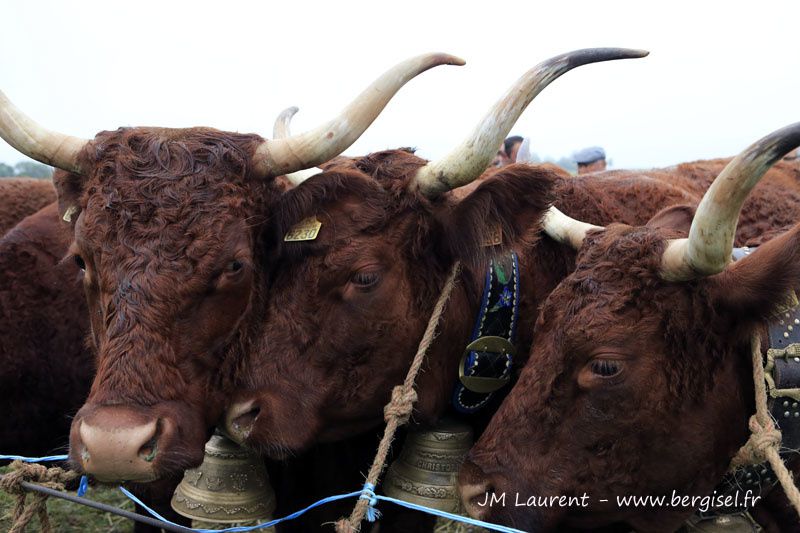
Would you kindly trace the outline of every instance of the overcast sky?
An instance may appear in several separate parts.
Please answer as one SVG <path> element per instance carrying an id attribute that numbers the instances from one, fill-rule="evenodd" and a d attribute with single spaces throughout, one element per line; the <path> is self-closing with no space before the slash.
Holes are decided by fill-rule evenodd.
<path id="1" fill-rule="evenodd" d="M 386 148 L 415 145 L 423 157 L 437 158 L 461 141 L 487 109 L 527 69 L 556 54 L 584 47 L 615 46 L 650 50 L 650 57 L 580 67 L 551 84 L 530 106 L 511 133 L 531 136 L 533 152 L 556 159 L 588 145 L 602 145 L 616 168 L 647 168 L 734 154 L 767 133 L 800 119 L 800 1 L 669 1 L 446 2 L 437 0 L 392 2 L 214 1 L 138 0 L 134 2 L 5 0 L 0 5 L 1 90 L 30 116 L 49 128 L 88 138 L 102 130 L 141 125 L 175 127 L 200 125 L 271 136 L 273 120 L 285 106 L 300 106 L 292 131 L 304 131 L 331 117 L 383 71 L 399 61 L 423 52 L 444 51 L 466 59 L 466 67 L 441 66 L 419 76 L 402 89 L 374 124 L 347 153 L 355 155 Z M 15 163 L 24 158 L 0 139 L 0 161 Z"/>

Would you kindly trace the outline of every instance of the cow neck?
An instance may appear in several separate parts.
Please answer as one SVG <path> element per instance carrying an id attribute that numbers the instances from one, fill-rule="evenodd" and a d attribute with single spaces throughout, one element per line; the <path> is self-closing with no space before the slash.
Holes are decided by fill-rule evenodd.
<path id="1" fill-rule="evenodd" d="M 769 347 L 763 357 L 764 373 L 768 394 L 768 409 L 782 437 L 780 455 L 784 461 L 797 459 L 800 454 L 800 307 L 796 295 L 792 293 L 790 303 L 786 304 L 777 322 L 768 324 Z M 754 495 L 763 497 L 779 483 L 776 476 L 768 461 L 758 464 L 746 465 L 729 472 L 715 490 L 717 495 L 728 496 L 750 490 Z M 736 515 L 748 512 L 743 502 L 739 500 L 740 505 L 736 506 L 716 508 L 706 513 L 699 513 L 701 518 L 715 519 L 721 515 Z M 753 247 L 734 248 L 733 255 L 734 262 L 752 253 Z"/>
<path id="2" fill-rule="evenodd" d="M 484 407 L 496 392 L 510 382 L 513 365 L 513 359 L 516 353 L 515 341 L 519 311 L 520 289 L 520 280 L 518 256 L 514 251 L 504 255 L 493 258 L 489 261 L 484 278 L 484 286 L 477 317 L 472 332 L 470 340 L 459 363 L 459 379 L 456 384 L 452 399 L 453 406 L 458 412 L 466 414 L 474 413 Z"/>

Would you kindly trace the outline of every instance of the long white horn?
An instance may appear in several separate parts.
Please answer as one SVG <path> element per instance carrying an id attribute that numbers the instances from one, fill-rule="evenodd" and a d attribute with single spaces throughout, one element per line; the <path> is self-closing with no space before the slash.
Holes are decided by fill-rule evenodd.
<path id="1" fill-rule="evenodd" d="M 706 192 L 697 210 L 687 239 L 674 239 L 669 242 L 662 257 L 662 278 L 672 281 L 683 281 L 700 278 L 721 272 L 731 260 L 732 251 L 739 214 L 747 196 L 771 166 L 786 154 L 800 145 L 800 121 L 771 133 L 750 146 L 725 167 Z"/>
<path id="2" fill-rule="evenodd" d="M 255 172 L 265 177 L 286 174 L 318 165 L 335 157 L 352 145 L 377 117 L 389 101 L 405 83 L 428 69 L 440 65 L 464 65 L 462 59 L 447 54 L 435 53 L 422 55 L 405 61 L 395 66 L 380 77 L 347 106 L 339 116 L 311 131 L 283 139 L 266 141 L 257 149 L 254 164 Z"/>
<path id="3" fill-rule="evenodd" d="M 534 67 L 523 75 L 494 106 L 465 141 L 442 159 L 431 162 L 419 169 L 416 175 L 416 183 L 422 193 L 427 196 L 432 197 L 471 182 L 484 172 L 497 152 L 498 148 L 529 103 L 549 84 L 563 74 L 576 67 L 591 63 L 620 59 L 644 57 L 648 55 L 647 51 L 618 48 L 598 48 L 579 50 L 556 56 Z"/>
<path id="4" fill-rule="evenodd" d="M 2 91 L 0 91 L 0 136 L 18 151 L 35 160 L 61 169 L 80 174 L 82 170 L 78 163 L 78 155 L 88 140 L 67 135 L 46 129 L 27 116 L 12 103 Z"/>

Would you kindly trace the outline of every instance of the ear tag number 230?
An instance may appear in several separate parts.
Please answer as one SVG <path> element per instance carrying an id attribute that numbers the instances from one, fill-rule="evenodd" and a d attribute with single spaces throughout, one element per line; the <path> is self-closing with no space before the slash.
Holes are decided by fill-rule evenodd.
<path id="1" fill-rule="evenodd" d="M 305 241 L 315 240 L 319 233 L 322 224 L 314 215 L 297 223 L 287 232 L 284 238 L 284 242 Z"/>

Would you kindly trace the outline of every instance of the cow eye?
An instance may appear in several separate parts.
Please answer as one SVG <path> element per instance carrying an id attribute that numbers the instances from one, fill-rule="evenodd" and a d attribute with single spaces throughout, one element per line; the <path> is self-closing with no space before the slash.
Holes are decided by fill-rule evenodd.
<path id="1" fill-rule="evenodd" d="M 354 274 L 351 280 L 354 285 L 363 290 L 372 288 L 377 285 L 380 280 L 380 276 L 379 272 L 371 271 L 365 272 L 358 272 Z"/>
<path id="2" fill-rule="evenodd" d="M 77 266 L 78 266 L 80 270 L 85 271 L 86 269 L 86 265 L 84 260 L 81 256 L 77 254 L 73 256 L 73 258 Z"/>
<path id="3" fill-rule="evenodd" d="M 230 262 L 229 262 L 226 268 L 227 272 L 230 273 L 236 273 L 240 272 L 243 268 L 244 266 L 242 262 L 238 260 L 234 260 Z"/>
<path id="4" fill-rule="evenodd" d="M 606 359 L 598 359 L 591 362 L 591 370 L 595 375 L 606 378 L 616 376 L 621 370 L 620 362 Z"/>

